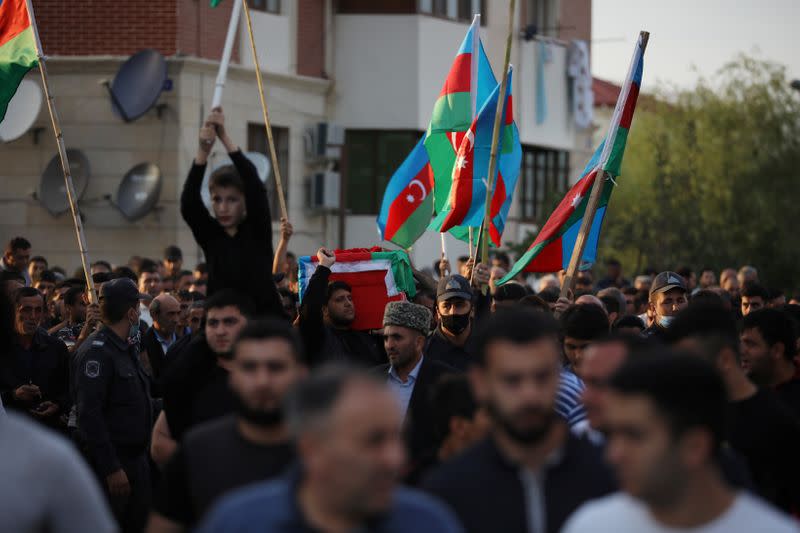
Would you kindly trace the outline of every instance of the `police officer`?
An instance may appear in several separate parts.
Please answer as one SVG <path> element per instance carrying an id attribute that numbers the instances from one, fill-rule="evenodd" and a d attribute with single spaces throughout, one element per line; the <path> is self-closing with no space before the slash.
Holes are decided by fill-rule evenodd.
<path id="1" fill-rule="evenodd" d="M 102 288 L 100 303 L 103 325 L 102 329 L 87 339 L 78 351 L 75 363 L 74 390 L 77 409 L 78 435 L 83 444 L 91 464 L 105 489 L 115 515 L 123 531 L 141 531 L 144 526 L 151 498 L 150 470 L 147 455 L 149 437 L 152 424 L 152 411 L 148 377 L 140 363 L 134 339 L 138 337 L 140 292 L 129 278 L 121 278 L 105 283 Z"/>

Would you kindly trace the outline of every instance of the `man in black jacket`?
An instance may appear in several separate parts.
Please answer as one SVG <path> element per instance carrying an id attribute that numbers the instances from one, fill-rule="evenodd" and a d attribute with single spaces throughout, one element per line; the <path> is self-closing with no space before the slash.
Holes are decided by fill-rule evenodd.
<path id="1" fill-rule="evenodd" d="M 300 311 L 299 328 L 307 350 L 308 357 L 311 367 L 330 361 L 350 363 L 369 368 L 382 364 L 385 359 L 374 337 L 367 332 L 353 330 L 351 326 L 355 318 L 355 308 L 350 287 L 346 283 L 339 281 L 329 282 L 332 267 L 336 261 L 335 254 L 331 251 L 321 247 L 317 253 L 319 263 L 308 284 Z"/>
<path id="2" fill-rule="evenodd" d="M 44 314 L 44 299 L 38 290 L 30 287 L 23 287 L 16 292 L 14 297 L 15 311 L 15 339 L 13 345 L 6 347 L 5 360 L 0 367 L 0 394 L 4 405 L 21 411 L 46 425 L 55 428 L 59 428 L 59 416 L 68 406 L 69 355 L 65 343 L 47 334 L 39 325 Z"/>
<path id="3" fill-rule="evenodd" d="M 210 298 L 219 289 L 230 288 L 249 295 L 254 300 L 256 315 L 268 314 L 284 316 L 281 301 L 271 275 L 273 262 L 272 223 L 266 190 L 253 165 L 227 135 L 222 108 L 215 108 L 207 119 L 201 131 L 198 151 L 184 187 L 181 199 L 181 213 L 206 257 L 208 276 L 207 294 Z M 209 154 L 217 137 L 222 142 L 234 165 L 220 168 L 212 174 L 209 184 L 214 218 L 210 215 L 201 198 L 202 183 Z"/>
<path id="4" fill-rule="evenodd" d="M 153 379 L 157 381 L 162 378 L 169 363 L 167 355 L 170 349 L 177 341 L 177 327 L 181 312 L 179 303 L 172 295 L 164 293 L 154 298 L 150 306 L 150 312 L 153 319 L 153 325 L 144 334 L 141 339 L 142 351 L 149 364 Z"/>
<path id="5" fill-rule="evenodd" d="M 423 351 L 431 317 L 430 311 L 423 306 L 404 301 L 397 301 L 386 304 L 383 321 L 384 331 L 384 346 L 390 363 L 377 367 L 376 373 L 386 377 L 388 386 L 396 396 L 405 417 L 406 438 L 409 449 L 410 466 L 412 470 L 423 456 L 432 453 L 437 444 L 435 436 L 433 413 L 430 403 L 430 391 L 442 375 L 455 372 L 454 369 L 438 361 L 425 357 Z"/>
<path id="6" fill-rule="evenodd" d="M 558 532 L 568 516 L 585 501 L 610 493 L 616 488 L 611 472 L 604 463 L 600 451 L 587 441 L 572 435 L 566 423 L 555 414 L 555 406 L 561 371 L 560 352 L 557 339 L 558 326 L 552 317 L 526 308 L 500 309 L 483 322 L 475 340 L 475 363 L 469 375 L 477 398 L 487 409 L 493 423 L 490 437 L 434 471 L 422 486 L 449 504 L 469 533 L 495 533 Z"/>

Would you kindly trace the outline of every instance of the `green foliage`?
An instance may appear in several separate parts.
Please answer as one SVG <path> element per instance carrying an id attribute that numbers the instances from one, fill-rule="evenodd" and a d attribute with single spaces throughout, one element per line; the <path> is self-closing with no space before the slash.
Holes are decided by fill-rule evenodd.
<path id="1" fill-rule="evenodd" d="M 629 275 L 651 265 L 660 269 L 682 266 L 724 268 L 752 264 L 759 269 L 760 277 L 767 285 L 789 289 L 800 288 L 800 249 L 796 240 L 800 195 L 800 95 L 789 86 L 784 67 L 742 55 L 709 80 L 701 79 L 694 89 L 659 93 L 655 99 L 642 96 L 635 116 L 620 177 L 607 214 L 599 252 L 605 257 L 615 256 L 622 260 Z"/>

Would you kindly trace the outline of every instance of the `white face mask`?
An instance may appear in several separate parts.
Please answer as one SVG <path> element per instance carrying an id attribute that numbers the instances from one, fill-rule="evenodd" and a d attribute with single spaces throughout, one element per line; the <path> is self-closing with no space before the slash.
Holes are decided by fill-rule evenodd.
<path id="1" fill-rule="evenodd" d="M 661 327 L 666 328 L 672 323 L 675 317 L 671 316 L 662 316 L 658 318 L 658 323 Z"/>

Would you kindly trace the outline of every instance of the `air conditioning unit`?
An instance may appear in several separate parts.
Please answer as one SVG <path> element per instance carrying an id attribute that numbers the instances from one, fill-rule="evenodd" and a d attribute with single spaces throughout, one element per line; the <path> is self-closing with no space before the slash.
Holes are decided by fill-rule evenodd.
<path id="1" fill-rule="evenodd" d="M 308 160 L 338 160 L 341 156 L 341 148 L 344 144 L 345 136 L 345 132 L 344 128 L 337 124 L 326 122 L 320 122 L 308 130 L 306 136 L 306 155 Z"/>
<path id="2" fill-rule="evenodd" d="M 336 210 L 340 208 L 341 176 L 339 172 L 331 171 L 313 173 L 310 177 L 309 208 L 313 211 L 319 211 Z"/>

